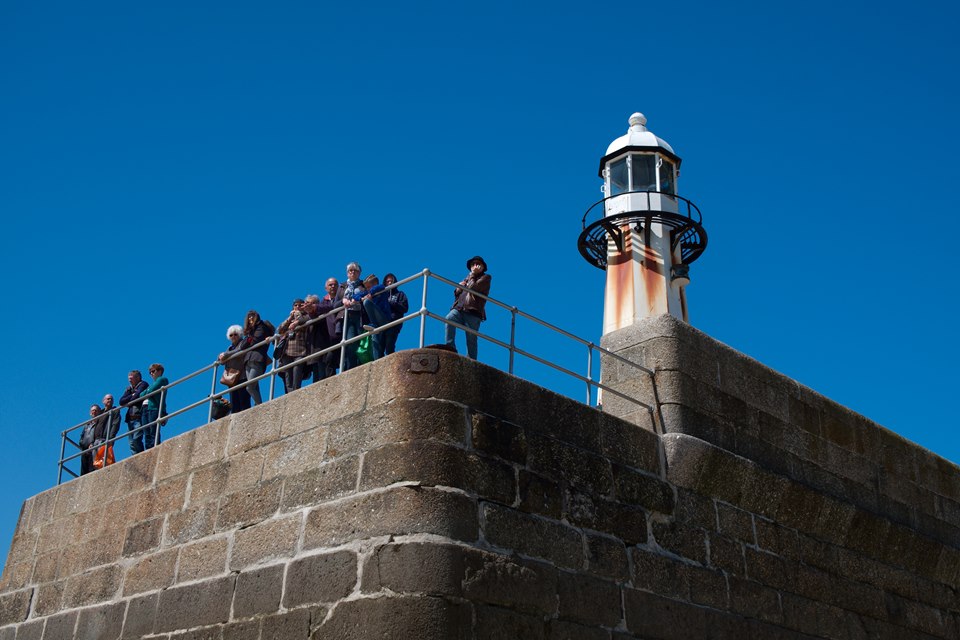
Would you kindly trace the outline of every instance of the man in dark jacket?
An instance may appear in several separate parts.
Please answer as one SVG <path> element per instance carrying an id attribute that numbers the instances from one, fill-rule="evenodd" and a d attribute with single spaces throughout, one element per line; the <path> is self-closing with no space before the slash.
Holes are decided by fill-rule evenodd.
<path id="1" fill-rule="evenodd" d="M 143 379 L 139 370 L 131 370 L 128 375 L 129 386 L 122 395 L 120 399 L 120 406 L 127 408 L 125 419 L 130 435 L 131 452 L 135 454 L 144 451 L 144 439 L 143 432 L 138 430 L 142 423 L 142 402 L 135 402 L 149 386 Z"/>
<path id="2" fill-rule="evenodd" d="M 491 276 L 486 273 L 488 267 L 482 257 L 475 256 L 467 261 L 468 275 L 454 291 L 455 301 L 446 319 L 475 331 L 479 330 L 480 323 L 486 319 L 485 312 L 486 299 L 476 294 L 489 295 Z M 477 359 L 477 337 L 475 333 L 465 332 L 468 356 L 473 359 Z M 455 341 L 456 327 L 447 323 L 445 332 L 446 344 L 456 350 Z"/>
<path id="3" fill-rule="evenodd" d="M 98 404 L 93 404 L 90 408 L 90 412 L 91 420 L 85 424 L 81 432 L 79 443 L 80 447 L 83 451 L 81 455 L 81 475 L 84 475 L 94 470 L 93 461 L 94 453 L 93 449 L 96 436 L 96 431 L 102 422 L 100 418 L 101 408 Z"/>
<path id="4" fill-rule="evenodd" d="M 320 302 L 318 308 L 320 315 L 330 314 L 326 316 L 325 325 L 322 321 L 320 331 L 325 332 L 328 346 L 335 345 L 341 341 L 342 334 L 337 330 L 338 324 L 337 314 L 330 313 L 337 305 L 336 301 L 339 283 L 335 277 L 327 278 L 325 285 L 326 294 Z M 330 377 L 336 374 L 340 361 L 340 350 L 336 349 L 326 354 L 322 359 L 324 367 L 324 377 Z"/>

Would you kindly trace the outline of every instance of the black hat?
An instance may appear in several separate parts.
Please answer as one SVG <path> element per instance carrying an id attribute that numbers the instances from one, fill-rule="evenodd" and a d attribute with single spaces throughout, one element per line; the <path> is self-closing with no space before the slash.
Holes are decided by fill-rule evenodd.
<path id="1" fill-rule="evenodd" d="M 483 266 L 483 270 L 485 273 L 487 269 L 487 265 L 481 256 L 474 256 L 467 261 L 466 265 L 468 270 L 470 269 L 473 264 L 479 262 Z"/>

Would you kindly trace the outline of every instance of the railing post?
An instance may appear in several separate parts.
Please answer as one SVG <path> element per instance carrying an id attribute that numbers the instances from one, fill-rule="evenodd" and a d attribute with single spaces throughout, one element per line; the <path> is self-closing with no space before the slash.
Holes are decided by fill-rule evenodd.
<path id="1" fill-rule="evenodd" d="M 511 307 L 511 327 L 510 340 L 509 363 L 509 367 L 508 372 L 512 375 L 514 371 L 515 343 L 515 332 L 517 307 Z"/>
<path id="2" fill-rule="evenodd" d="M 420 313 L 420 325 L 419 348 L 423 348 L 425 345 L 425 331 L 427 307 L 427 302 L 428 284 L 430 272 L 429 269 L 423 269 L 422 301 Z"/>
<path id="3" fill-rule="evenodd" d="M 344 314 L 341 334 L 340 353 L 339 373 L 343 373 L 345 360 L 345 348 L 344 343 L 346 339 L 348 320 L 349 308 L 344 307 Z"/>
<path id="4" fill-rule="evenodd" d="M 273 372 L 276 370 L 278 362 L 276 358 L 271 358 L 270 372 L 271 372 L 269 389 L 268 396 L 268 400 L 273 400 L 275 391 L 275 385 L 277 374 Z M 274 343 L 274 350 L 276 347 L 276 343 Z"/>
<path id="5" fill-rule="evenodd" d="M 59 462 L 58 466 L 57 485 L 60 485 L 62 481 L 63 467 L 64 463 L 63 462 L 66 440 L 66 432 L 61 432 L 61 445 Z"/>
<path id="6" fill-rule="evenodd" d="M 161 444 L 161 418 L 164 416 L 166 388 L 165 386 L 160 389 L 158 412 L 157 413 L 157 421 L 155 428 L 154 446 Z"/>
<path id="7" fill-rule="evenodd" d="M 593 345 L 591 342 L 588 346 L 588 356 L 587 376 L 586 388 L 587 386 L 586 404 L 591 407 L 592 377 L 592 361 Z"/>
<path id="8" fill-rule="evenodd" d="M 215 364 L 213 371 L 212 381 L 210 395 L 211 400 L 208 409 L 208 423 L 213 421 L 213 396 L 216 392 L 217 374 L 219 368 L 219 364 Z"/>

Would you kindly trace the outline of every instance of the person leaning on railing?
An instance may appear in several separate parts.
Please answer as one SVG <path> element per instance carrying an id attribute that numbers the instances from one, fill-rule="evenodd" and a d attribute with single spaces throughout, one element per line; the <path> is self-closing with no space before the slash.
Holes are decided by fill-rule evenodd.
<path id="1" fill-rule="evenodd" d="M 269 344 L 263 341 L 275 334 L 275 327 L 268 321 L 262 319 L 256 310 L 251 310 L 247 312 L 243 333 L 243 347 L 248 348 L 259 343 L 264 342 L 263 345 L 247 352 L 244 363 L 244 370 L 246 379 L 251 380 L 263 374 L 270 359 L 267 354 Z M 260 383 L 257 382 L 246 387 L 253 403 L 257 405 L 262 403 Z"/>
<path id="2" fill-rule="evenodd" d="M 164 375 L 164 368 L 161 364 L 155 363 L 149 366 L 149 374 L 154 378 L 153 383 L 148 386 L 140 396 L 150 396 L 143 402 L 142 417 L 142 424 L 155 423 L 143 429 L 144 439 L 144 450 L 148 450 L 159 442 L 159 424 L 155 422 L 166 413 L 166 400 L 161 389 L 170 383 Z"/>
<path id="3" fill-rule="evenodd" d="M 468 275 L 454 291 L 455 300 L 450 312 L 446 316 L 447 320 L 463 325 L 474 331 L 478 331 L 481 322 L 486 319 L 485 312 L 486 298 L 474 295 L 474 292 L 486 295 L 490 292 L 491 276 L 486 273 L 488 267 L 482 257 L 475 256 L 467 261 Z M 468 355 L 471 359 L 477 359 L 477 334 L 465 332 Z M 448 323 L 445 328 L 445 343 L 456 351 L 455 341 L 456 327 Z"/>
<path id="4" fill-rule="evenodd" d="M 278 334 L 286 338 L 281 364 L 285 365 L 309 355 L 312 342 L 312 325 L 303 327 L 309 320 L 309 309 L 311 305 L 306 301 L 298 298 L 294 301 L 292 310 L 287 318 L 278 326 Z M 285 394 L 300 388 L 308 370 L 306 363 L 298 363 L 284 372 L 284 379 Z"/>
<path id="5" fill-rule="evenodd" d="M 398 288 L 394 288 L 387 292 L 388 301 L 391 311 L 391 320 L 396 320 L 401 318 L 408 312 L 409 304 L 406 294 Z M 388 355 L 395 352 L 398 337 L 403 325 L 399 324 L 384 331 L 384 355 Z M 384 286 L 389 287 L 397 282 L 397 277 L 392 273 L 387 273 L 384 279 Z"/>
<path id="6" fill-rule="evenodd" d="M 96 437 L 96 431 L 101 422 L 99 418 L 101 411 L 101 407 L 94 403 L 89 409 L 91 420 L 84 424 L 79 440 L 79 444 L 82 451 L 81 456 L 81 475 L 84 475 L 94 470 L 93 460 L 94 454 L 93 448 Z"/>
<path id="7" fill-rule="evenodd" d="M 221 378 L 221 383 L 229 384 L 231 390 L 230 395 L 231 413 L 238 413 L 251 407 L 251 398 L 246 387 L 240 385 L 248 380 L 245 375 L 245 362 L 246 354 L 240 353 L 244 348 L 243 339 L 243 329 L 238 325 L 231 325 L 227 331 L 226 337 L 231 343 L 227 350 L 219 354 L 217 362 L 223 365 L 225 372 L 224 376 L 231 376 L 229 380 Z"/>
<path id="8" fill-rule="evenodd" d="M 351 340 L 362 333 L 362 298 L 366 294 L 363 283 L 360 279 L 362 269 L 358 262 L 349 262 L 346 268 L 347 274 L 347 280 L 339 285 L 335 301 L 335 306 L 342 305 L 343 311 L 337 313 L 337 317 L 340 321 L 341 333 L 344 340 Z M 342 372 L 358 365 L 357 355 L 359 342 L 356 341 L 344 347 Z"/>
<path id="9" fill-rule="evenodd" d="M 318 306 L 318 314 L 327 316 L 316 332 L 322 334 L 318 342 L 325 339 L 329 346 L 335 345 L 341 341 L 342 334 L 338 332 L 338 323 L 337 314 L 329 313 L 336 307 L 336 296 L 339 284 L 335 277 L 329 277 L 325 283 L 326 295 L 322 298 Z M 340 352 L 337 348 L 322 357 L 324 369 L 324 378 L 331 377 L 337 373 L 340 361 Z"/>

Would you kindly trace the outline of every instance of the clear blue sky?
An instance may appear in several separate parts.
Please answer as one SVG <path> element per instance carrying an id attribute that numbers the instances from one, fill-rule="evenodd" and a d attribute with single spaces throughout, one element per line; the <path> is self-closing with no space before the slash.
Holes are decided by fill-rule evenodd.
<path id="1" fill-rule="evenodd" d="M 702 209 L 710 246 L 692 269 L 688 294 L 692 325 L 955 462 L 960 460 L 954 404 L 958 359 L 956 274 L 958 131 L 956 4 L 943 2 L 559 3 L 103 3 L 86 3 L 7 1 L 0 6 L 0 262 L 7 333 L 0 376 L 0 430 L 8 445 L 0 504 L 0 548 L 7 549 L 21 502 L 54 483 L 60 430 L 80 421 L 105 392 L 122 393 L 127 371 L 160 360 L 172 379 L 208 364 L 225 345 L 225 329 L 252 307 L 279 323 L 293 297 L 321 291 L 324 279 L 357 258 L 368 272 L 408 275 L 425 267 L 459 280 L 468 256 L 483 254 L 494 277 L 492 294 L 591 340 L 600 338 L 603 277 L 575 249 L 582 213 L 600 197 L 597 162 L 634 110 L 685 159 L 679 189 Z M 500 366 L 506 359 L 484 344 L 481 358 Z M 415 330 L 405 328 L 400 346 L 410 346 Z"/>

